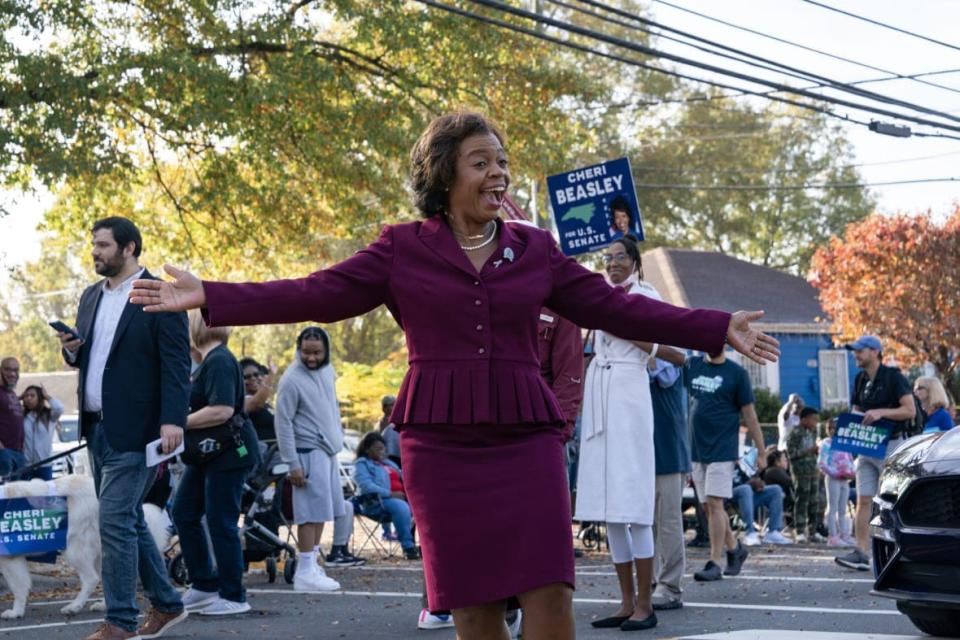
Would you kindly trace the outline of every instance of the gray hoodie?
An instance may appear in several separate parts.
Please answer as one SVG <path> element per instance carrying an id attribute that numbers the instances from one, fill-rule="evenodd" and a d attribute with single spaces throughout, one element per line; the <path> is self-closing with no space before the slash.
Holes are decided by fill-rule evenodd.
<path id="1" fill-rule="evenodd" d="M 294 362 L 284 373 L 279 383 L 275 412 L 275 426 L 279 451 L 284 462 L 289 463 L 293 469 L 301 469 L 296 449 L 307 450 L 320 449 L 332 457 L 342 449 L 344 440 L 335 388 L 335 373 L 332 366 L 327 364 L 316 370 L 310 370 L 303 364 L 298 350 Z"/>

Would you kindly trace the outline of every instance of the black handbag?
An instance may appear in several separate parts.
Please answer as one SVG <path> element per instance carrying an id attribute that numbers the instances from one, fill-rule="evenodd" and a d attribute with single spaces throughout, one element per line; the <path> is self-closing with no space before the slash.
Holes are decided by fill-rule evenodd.
<path id="1" fill-rule="evenodd" d="M 229 421 L 219 426 L 207 428 L 186 430 L 184 438 L 184 450 L 180 457 L 185 464 L 194 465 L 204 465 L 217 458 L 224 453 L 244 447 L 241 431 L 245 421 L 243 413 L 236 413 Z"/>

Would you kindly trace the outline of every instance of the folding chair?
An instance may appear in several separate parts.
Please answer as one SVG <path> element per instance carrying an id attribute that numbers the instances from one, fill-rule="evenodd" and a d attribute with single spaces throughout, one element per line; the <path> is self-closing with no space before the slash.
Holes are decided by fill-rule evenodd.
<path id="1" fill-rule="evenodd" d="M 379 534 L 384 530 L 384 525 L 392 521 L 386 510 L 380 509 L 381 517 L 375 517 L 368 515 L 371 505 L 378 505 L 382 507 L 382 497 L 372 494 L 365 495 L 354 495 L 350 500 L 353 504 L 355 517 L 354 521 L 356 526 L 353 538 L 353 555 L 359 555 L 369 547 L 382 559 L 396 557 L 403 554 L 399 542 L 382 539 Z"/>

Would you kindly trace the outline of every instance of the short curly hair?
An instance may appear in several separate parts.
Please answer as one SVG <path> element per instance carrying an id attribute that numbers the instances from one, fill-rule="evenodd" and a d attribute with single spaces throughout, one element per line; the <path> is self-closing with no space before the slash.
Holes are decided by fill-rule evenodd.
<path id="1" fill-rule="evenodd" d="M 501 145 L 506 146 L 505 137 L 493 121 L 480 113 L 468 111 L 459 111 L 434 118 L 412 148 L 410 156 L 410 179 L 414 197 L 414 204 L 425 219 L 446 211 L 448 204 L 448 190 L 454 182 L 457 156 L 461 142 L 470 136 L 492 134 L 499 140 Z"/>

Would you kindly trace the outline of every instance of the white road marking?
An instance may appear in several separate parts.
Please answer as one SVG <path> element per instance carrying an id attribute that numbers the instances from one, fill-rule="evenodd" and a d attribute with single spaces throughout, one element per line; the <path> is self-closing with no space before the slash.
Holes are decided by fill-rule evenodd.
<path id="1" fill-rule="evenodd" d="M 767 640 L 774 637 L 778 640 L 929 640 L 928 636 L 915 635 L 911 636 L 868 633 L 855 633 L 779 630 L 744 630 L 683 637 L 678 640 Z"/>
<path id="2" fill-rule="evenodd" d="M 821 582 L 838 583 L 854 583 L 873 584 L 874 581 L 869 579 L 845 578 L 814 577 L 792 576 L 762 575 L 740 575 L 738 576 L 724 576 L 723 580 L 744 580 L 767 581 Z M 595 572 L 577 571 L 576 576 L 604 576 L 615 577 L 617 573 L 600 571 Z M 688 579 L 693 579 L 693 574 L 685 574 L 684 577 Z"/>
<path id="3" fill-rule="evenodd" d="M 711 603 L 684 601 L 684 607 L 772 611 L 866 615 L 901 615 L 896 609 L 852 609 L 821 607 L 786 606 L 771 604 L 750 605 L 746 604 Z M 364 591 L 308 592 L 294 592 L 290 590 L 276 589 L 248 589 L 247 593 L 264 594 L 286 594 L 295 593 L 301 595 L 315 595 L 381 597 L 420 598 L 421 593 L 405 592 Z M 619 604 L 620 600 L 612 599 L 580 598 L 575 597 L 573 602 L 587 604 Z"/>
<path id="4" fill-rule="evenodd" d="M 696 602 L 685 601 L 683 607 L 745 610 L 854 615 L 901 615 L 897 610 L 883 609 L 854 609 L 819 607 L 785 606 L 769 604 L 756 605 L 740 604 Z M 252 588 L 247 590 L 247 594 L 262 595 L 365 597 L 419 599 L 422 594 L 413 592 L 367 591 L 305 592 L 288 589 L 262 589 Z M 89 624 L 103 621 L 101 617 L 90 619 L 15 626 L 0 626 L 0 634 L 18 631 Z M 810 640 L 857 639 L 864 640 L 864 634 L 858 634 L 786 636 L 790 632 L 779 630 L 776 632 L 778 640 Z M 728 636 L 720 634 L 712 636 L 698 636 L 690 638 L 717 640 L 751 640 L 755 638 L 759 640 L 767 640 L 772 635 L 767 635 L 762 638 L 758 636 Z M 574 603 L 587 604 L 618 604 L 620 600 L 595 598 L 574 598 Z M 914 637 L 873 635 L 869 636 L 878 640 L 910 640 Z M 43 602 L 28 603 L 32 605 L 52 605 L 70 601 L 47 601 Z M 801 632 L 807 634 L 813 632 Z"/>
<path id="5" fill-rule="evenodd" d="M 724 580 L 732 579 L 766 581 L 824 582 L 831 583 L 852 583 L 871 584 L 875 581 L 870 579 L 852 578 L 812 577 L 767 575 L 742 575 L 738 576 L 725 576 Z M 422 572 L 422 568 L 416 567 L 370 566 L 363 566 L 359 567 L 349 567 L 345 569 L 372 571 Z M 617 573 L 610 571 L 588 569 L 575 571 L 577 576 L 594 576 L 615 577 Z M 685 578 L 692 579 L 692 574 L 685 574 Z"/>

